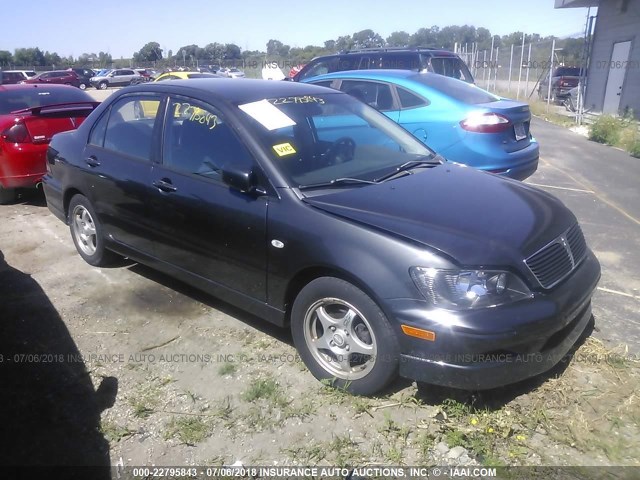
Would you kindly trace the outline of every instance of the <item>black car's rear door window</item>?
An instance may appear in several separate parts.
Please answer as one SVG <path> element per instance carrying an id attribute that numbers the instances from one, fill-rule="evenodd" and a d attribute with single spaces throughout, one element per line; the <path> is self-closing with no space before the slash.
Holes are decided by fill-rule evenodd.
<path id="1" fill-rule="evenodd" d="M 139 95 L 123 97 L 112 105 L 108 118 L 104 135 L 104 148 L 142 160 L 149 161 L 151 157 L 154 129 L 161 110 L 162 101 L 161 97 Z M 101 134 L 98 129 L 100 122 L 94 128 L 91 137 L 95 132 L 98 143 Z"/>

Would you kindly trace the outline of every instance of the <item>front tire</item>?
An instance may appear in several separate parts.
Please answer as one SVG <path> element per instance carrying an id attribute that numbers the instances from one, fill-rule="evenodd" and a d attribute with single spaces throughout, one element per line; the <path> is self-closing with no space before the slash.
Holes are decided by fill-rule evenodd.
<path id="1" fill-rule="evenodd" d="M 102 90 L 106 90 L 108 86 L 107 82 L 100 82 L 99 85 L 99 89 Z"/>
<path id="2" fill-rule="evenodd" d="M 80 89 L 82 90 L 86 90 L 87 86 L 85 83 L 81 83 L 79 86 Z"/>
<path id="3" fill-rule="evenodd" d="M 93 266 L 100 267 L 109 265 L 117 258 L 116 254 L 110 251 L 105 248 L 102 227 L 89 200 L 82 195 L 78 194 L 71 199 L 68 210 L 69 226 L 72 238 L 79 254 L 86 262 Z"/>
<path id="4" fill-rule="evenodd" d="M 378 305 L 364 292 L 350 283 L 334 277 L 321 277 L 307 284 L 300 292 L 294 302 L 291 315 L 291 326 L 294 343 L 302 359 L 313 375 L 320 380 L 331 380 L 332 385 L 358 395 L 370 395 L 381 390 L 397 377 L 400 350 L 395 331 Z"/>

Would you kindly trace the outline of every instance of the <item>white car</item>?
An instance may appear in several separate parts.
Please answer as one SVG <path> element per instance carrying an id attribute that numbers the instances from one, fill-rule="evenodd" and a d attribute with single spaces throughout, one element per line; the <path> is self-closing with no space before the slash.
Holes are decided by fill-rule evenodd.
<path id="1" fill-rule="evenodd" d="M 0 72 L 0 84 L 16 84 L 33 77 L 36 76 L 36 72 L 31 70 L 7 70 Z"/>
<path id="2" fill-rule="evenodd" d="M 246 74 L 237 68 L 234 67 L 232 68 L 225 69 L 224 75 L 230 78 L 244 78 Z"/>

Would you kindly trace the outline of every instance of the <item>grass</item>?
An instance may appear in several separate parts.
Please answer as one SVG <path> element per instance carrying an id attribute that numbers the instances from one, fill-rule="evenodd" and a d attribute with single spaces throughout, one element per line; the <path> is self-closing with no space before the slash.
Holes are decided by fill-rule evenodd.
<path id="1" fill-rule="evenodd" d="M 270 403 L 283 406 L 287 403 L 283 393 L 279 385 L 275 379 L 271 378 L 258 378 L 253 380 L 246 391 L 242 395 L 243 399 L 248 402 L 254 402 L 257 400 L 262 399 L 266 400 Z"/>
<path id="2" fill-rule="evenodd" d="M 149 383 L 141 385 L 129 400 L 129 403 L 132 408 L 134 417 L 139 418 L 146 418 L 155 412 L 161 397 L 161 388 L 169 383 L 168 381 L 154 377 Z"/>
<path id="3" fill-rule="evenodd" d="M 640 123 L 634 119 L 633 111 L 626 111 L 622 117 L 607 115 L 600 115 L 593 124 L 589 125 L 589 139 L 604 144 L 617 147 L 629 152 L 632 156 L 640 158 Z M 534 115 L 552 123 L 565 127 L 571 127 L 577 125 L 572 116 L 558 113 L 555 103 L 548 104 L 535 96 L 530 99 L 525 98 L 521 100 L 529 104 L 532 115 Z M 495 94 L 512 99 L 513 95 L 505 91 L 499 91 Z"/>
<path id="4" fill-rule="evenodd" d="M 107 421 L 102 421 L 101 424 L 100 431 L 109 442 L 116 443 L 123 439 L 136 433 L 136 431 L 119 425 L 115 423 Z"/>
<path id="5" fill-rule="evenodd" d="M 223 376 L 232 375 L 237 371 L 237 364 L 232 362 L 226 362 L 220 366 L 218 370 L 219 375 Z"/>
<path id="6" fill-rule="evenodd" d="M 164 436 L 165 440 L 176 438 L 182 443 L 190 446 L 194 446 L 206 439 L 211 434 L 212 428 L 211 422 L 208 418 L 200 416 L 185 416 L 183 417 L 173 417 L 166 426 Z"/>

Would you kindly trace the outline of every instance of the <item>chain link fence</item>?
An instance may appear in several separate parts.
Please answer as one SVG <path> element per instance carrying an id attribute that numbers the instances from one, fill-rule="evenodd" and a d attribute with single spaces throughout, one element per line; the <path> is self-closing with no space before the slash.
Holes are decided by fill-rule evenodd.
<path id="1" fill-rule="evenodd" d="M 541 82 L 548 77 L 550 69 L 565 63 L 561 55 L 557 53 L 553 56 L 555 44 L 553 40 L 530 43 L 523 43 L 483 50 L 476 49 L 474 45 L 460 45 L 457 52 L 468 65 L 479 87 L 514 99 L 525 100 L 539 96 L 546 98 L 548 93 L 544 91 L 539 92 Z"/>

